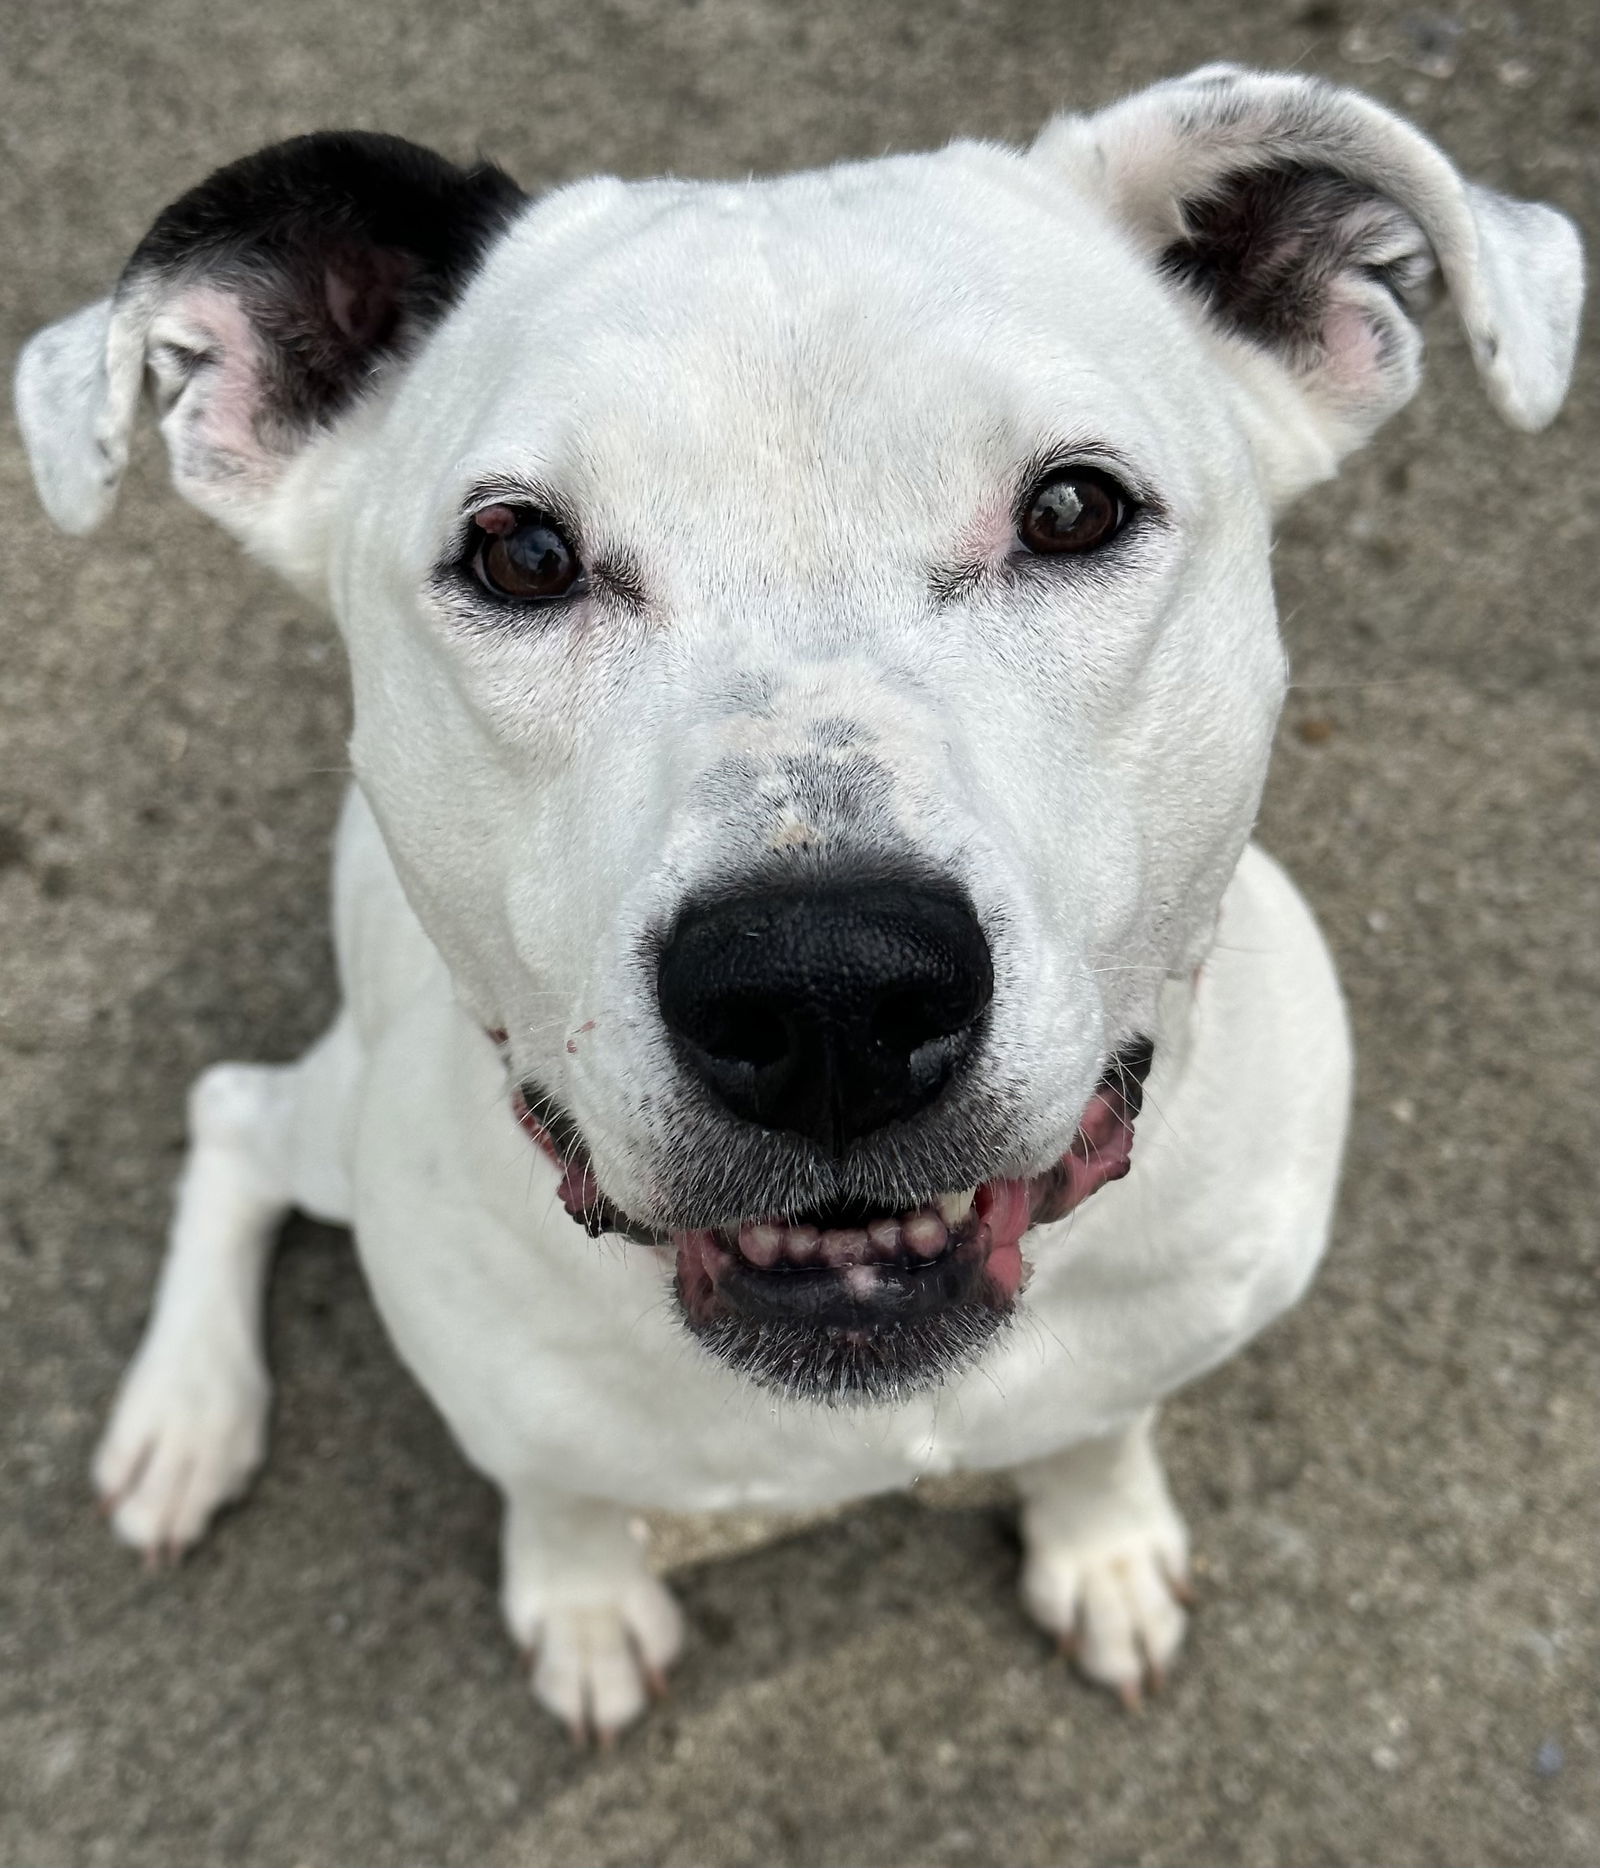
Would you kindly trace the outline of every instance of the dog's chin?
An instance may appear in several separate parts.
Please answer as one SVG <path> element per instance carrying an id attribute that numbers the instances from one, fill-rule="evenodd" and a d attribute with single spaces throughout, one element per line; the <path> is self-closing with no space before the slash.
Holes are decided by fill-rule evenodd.
<path id="1" fill-rule="evenodd" d="M 1009 1317 L 1009 1310 L 969 1303 L 895 1325 L 864 1330 L 818 1329 L 795 1323 L 761 1323 L 727 1312 L 688 1326 L 701 1344 L 734 1372 L 791 1400 L 829 1405 L 888 1405 L 943 1383 L 974 1362 Z"/>
<path id="2" fill-rule="evenodd" d="M 1151 1046 L 1139 1041 L 1112 1057 L 1066 1150 L 1044 1170 L 1027 1177 L 1002 1176 L 891 1212 L 855 1204 L 791 1216 L 768 1214 L 725 1225 L 661 1230 L 634 1223 L 604 1197 L 576 1134 L 535 1118 L 519 1094 L 517 1117 L 562 1171 L 561 1196 L 573 1218 L 593 1233 L 619 1233 L 673 1253 L 674 1287 L 687 1327 L 706 1349 L 758 1385 L 800 1400 L 829 1403 L 891 1402 L 944 1382 L 974 1362 L 1011 1317 L 1027 1276 L 1021 1241 L 1031 1228 L 1060 1219 L 1103 1185 L 1127 1173 Z"/>
<path id="3" fill-rule="evenodd" d="M 995 1181 L 897 1214 L 849 1211 L 675 1232 L 676 1292 L 686 1323 L 703 1346 L 758 1385 L 800 1400 L 829 1403 L 889 1402 L 941 1383 L 974 1360 L 1008 1319 L 1025 1274 L 1019 1241 L 1031 1221 L 1026 1182 Z"/>

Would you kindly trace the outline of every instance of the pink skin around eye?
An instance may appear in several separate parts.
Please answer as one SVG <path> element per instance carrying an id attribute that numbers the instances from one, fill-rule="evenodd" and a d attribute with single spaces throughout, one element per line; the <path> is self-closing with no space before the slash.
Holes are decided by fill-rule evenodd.
<path id="1" fill-rule="evenodd" d="M 987 502 L 963 529 L 959 541 L 960 556 L 967 562 L 994 565 L 1004 560 L 1010 552 L 1014 538 L 1015 522 L 1009 506 L 1000 501 Z"/>

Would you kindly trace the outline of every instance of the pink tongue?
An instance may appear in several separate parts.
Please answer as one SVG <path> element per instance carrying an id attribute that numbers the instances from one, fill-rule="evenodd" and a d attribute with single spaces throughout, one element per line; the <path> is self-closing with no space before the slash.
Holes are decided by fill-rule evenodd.
<path id="1" fill-rule="evenodd" d="M 1012 1179 L 986 1183 L 978 1189 L 975 1202 L 981 1227 L 986 1231 L 990 1241 L 985 1267 L 989 1279 L 1006 1301 L 1014 1298 L 1022 1282 L 1023 1265 L 1020 1242 L 1032 1221 L 1030 1183 Z"/>

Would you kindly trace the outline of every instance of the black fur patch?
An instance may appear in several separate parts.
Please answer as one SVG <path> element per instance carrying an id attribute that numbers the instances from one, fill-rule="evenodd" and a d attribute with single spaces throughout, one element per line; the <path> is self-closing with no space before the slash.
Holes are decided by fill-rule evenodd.
<path id="1" fill-rule="evenodd" d="M 270 362 L 262 417 L 295 432 L 310 429 L 343 410 L 370 379 L 373 363 L 396 352 L 432 325 L 459 293 L 494 240 L 527 200 L 513 179 L 486 162 L 466 169 L 401 138 L 362 132 L 322 132 L 276 144 L 221 169 L 163 211 L 129 260 L 120 290 L 143 285 L 156 275 L 175 284 L 204 279 L 235 297 L 264 343 Z"/>
<path id="2" fill-rule="evenodd" d="M 1232 174 L 1204 197 L 1184 203 L 1187 237 L 1168 247 L 1160 259 L 1163 272 L 1199 293 L 1217 319 L 1232 331 L 1285 354 L 1297 365 L 1309 365 L 1319 358 L 1332 287 L 1340 277 L 1363 273 L 1386 289 L 1404 313 L 1417 310 L 1416 293 L 1432 270 L 1420 233 L 1403 210 L 1377 192 L 1329 169 L 1289 165 Z"/>

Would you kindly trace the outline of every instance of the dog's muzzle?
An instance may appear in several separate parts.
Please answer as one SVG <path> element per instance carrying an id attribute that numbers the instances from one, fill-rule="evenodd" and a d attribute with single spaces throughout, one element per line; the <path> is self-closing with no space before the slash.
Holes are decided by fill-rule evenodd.
<path id="1" fill-rule="evenodd" d="M 672 1252 L 678 1300 L 690 1330 L 727 1364 L 760 1384 L 812 1401 L 888 1400 L 938 1383 L 972 1360 L 1009 1317 L 1026 1277 L 1021 1241 L 1030 1228 L 1062 1218 L 1103 1185 L 1126 1174 L 1153 1047 L 1142 1039 L 1122 1048 L 1107 1065 L 1067 1150 L 1050 1167 L 1027 1178 L 1001 1177 L 894 1212 L 847 1209 L 796 1215 L 759 1215 L 734 1225 L 654 1231 L 633 1222 L 604 1197 L 576 1131 L 546 1109 L 541 1121 L 519 1091 L 512 1100 L 519 1121 L 561 1171 L 560 1195 L 570 1214 L 593 1234 L 618 1233 Z"/>
<path id="2" fill-rule="evenodd" d="M 1044 1172 L 931 1191 L 921 1201 L 891 1211 L 850 1203 L 813 1211 L 758 1211 L 731 1223 L 658 1230 L 637 1224 L 606 1199 L 576 1130 L 532 1091 L 517 1101 L 519 1119 L 559 1165 L 563 1203 L 592 1233 L 618 1232 L 674 1253 L 676 1291 L 688 1328 L 727 1363 L 760 1383 L 811 1399 L 887 1398 L 937 1382 L 971 1359 L 1010 1315 L 1026 1274 L 1020 1241 L 1032 1226 L 1058 1218 L 1127 1168 L 1151 1046 L 1137 1041 L 1110 1059 L 1066 1152 Z M 852 882 L 734 894 L 689 905 L 663 940 L 657 958 L 658 1006 L 686 1074 L 737 1123 L 799 1139 L 836 1162 L 871 1147 L 878 1132 L 921 1117 L 968 1064 L 984 1034 L 995 981 L 989 947 L 971 904 L 957 888 L 875 877 Z"/>

